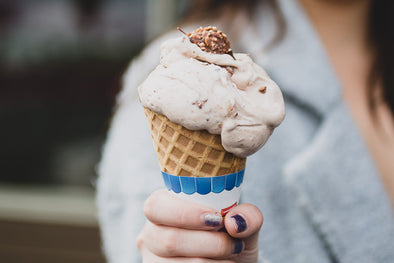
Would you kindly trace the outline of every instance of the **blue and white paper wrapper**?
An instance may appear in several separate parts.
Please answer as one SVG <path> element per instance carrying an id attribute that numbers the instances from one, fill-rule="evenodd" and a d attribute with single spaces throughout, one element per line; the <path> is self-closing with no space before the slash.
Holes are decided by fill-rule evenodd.
<path id="1" fill-rule="evenodd" d="M 244 176 L 244 169 L 238 172 L 226 175 L 214 177 L 192 177 L 176 176 L 163 172 L 162 173 L 166 188 L 173 194 L 183 199 L 212 207 L 223 215 L 225 215 L 230 209 L 238 204 L 240 198 L 242 185 Z"/>

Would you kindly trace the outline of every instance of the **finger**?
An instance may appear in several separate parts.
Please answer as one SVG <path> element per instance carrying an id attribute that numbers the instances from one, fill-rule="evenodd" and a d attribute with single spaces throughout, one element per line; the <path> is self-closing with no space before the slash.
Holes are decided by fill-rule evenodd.
<path id="1" fill-rule="evenodd" d="M 145 250 L 142 254 L 143 259 L 143 263 L 153 263 L 151 262 L 158 263 L 209 263 L 236 263 L 235 261 L 227 260 L 220 260 L 214 259 L 200 258 L 202 257 L 196 258 L 176 257 L 160 257 L 154 254 L 148 250 Z"/>
<path id="2" fill-rule="evenodd" d="M 162 190 L 159 190 L 153 193 L 146 201 L 144 205 L 144 213 L 148 220 L 156 224 L 188 229 L 204 230 L 220 229 L 223 225 L 223 221 L 222 216 L 213 209 L 209 207 L 186 201 L 170 194 L 166 189 Z"/>
<path id="3" fill-rule="evenodd" d="M 158 263 L 208 263 L 236 263 L 235 261 L 227 260 L 219 260 L 203 258 L 194 258 L 176 257 L 167 258 L 159 257 L 149 252 L 149 255 L 147 252 L 143 257 L 143 263 L 153 263 L 151 262 Z"/>
<path id="4" fill-rule="evenodd" d="M 225 227 L 229 235 L 236 238 L 246 238 L 250 237 L 256 233 L 258 233 L 263 223 L 263 216 L 259 209 L 255 206 L 250 204 L 242 204 L 237 206 L 230 210 L 228 214 L 225 217 L 224 221 Z"/>
<path id="5" fill-rule="evenodd" d="M 140 251 L 143 258 L 143 263 L 149 263 L 153 262 L 158 263 L 170 263 L 174 262 L 175 263 L 179 262 L 190 263 L 236 263 L 236 262 L 229 260 L 224 260 L 210 259 L 204 258 L 198 257 L 200 258 L 172 257 L 161 257 L 154 254 L 141 243 L 139 242 L 138 247 Z"/>
<path id="6" fill-rule="evenodd" d="M 218 260 L 199 258 L 187 258 L 181 257 L 173 258 L 164 258 L 153 255 L 153 256 L 148 259 L 145 262 L 145 256 L 143 263 L 153 263 L 151 262 L 158 263 L 205 263 L 236 263 L 235 261 L 223 260 Z"/>
<path id="7" fill-rule="evenodd" d="M 239 239 L 233 239 L 226 232 L 206 231 L 188 230 L 165 226 L 161 225 L 157 225 L 147 222 L 146 226 L 143 231 L 144 246 L 152 252 L 152 253 L 162 257 L 191 257 L 214 258 L 226 258 L 241 253 L 245 243 Z"/>

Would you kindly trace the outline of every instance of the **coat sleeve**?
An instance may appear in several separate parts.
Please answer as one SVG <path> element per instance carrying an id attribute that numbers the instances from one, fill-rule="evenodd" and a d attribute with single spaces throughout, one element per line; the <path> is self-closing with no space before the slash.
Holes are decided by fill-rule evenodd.
<path id="1" fill-rule="evenodd" d="M 163 186 L 157 159 L 151 139 L 148 127 L 142 107 L 138 102 L 137 87 L 155 67 L 159 61 L 159 47 L 162 40 L 158 40 L 146 48 L 137 58 L 132 61 L 123 78 L 123 88 L 118 97 L 117 105 L 102 153 L 102 159 L 98 166 L 98 175 L 96 203 L 98 207 L 103 246 L 106 257 L 110 263 L 141 262 L 139 253 L 136 246 L 136 238 L 143 226 L 145 219 L 143 212 L 143 204 L 145 199 L 155 190 Z"/>

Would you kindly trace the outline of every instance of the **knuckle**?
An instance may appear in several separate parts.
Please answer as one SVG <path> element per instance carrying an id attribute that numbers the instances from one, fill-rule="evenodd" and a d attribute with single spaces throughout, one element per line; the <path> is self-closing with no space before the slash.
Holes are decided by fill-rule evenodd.
<path id="1" fill-rule="evenodd" d="M 140 233 L 137 238 L 136 241 L 137 248 L 141 251 L 144 244 L 144 239 L 142 233 Z"/>
<path id="2" fill-rule="evenodd" d="M 154 210 L 153 208 L 153 204 L 150 198 L 148 198 L 145 202 L 143 207 L 143 211 L 146 217 L 149 218 L 150 218 L 151 215 L 153 210 Z"/>
<path id="3" fill-rule="evenodd" d="M 147 221 L 143 228 L 138 235 L 136 239 L 136 244 L 139 250 L 142 251 L 143 248 L 147 246 L 146 240 L 150 240 L 148 239 L 147 238 L 147 234 L 149 237 L 149 233 L 150 225 Z"/>
<path id="4" fill-rule="evenodd" d="M 170 229 L 172 230 L 166 230 L 163 237 L 162 244 L 163 254 L 168 256 L 172 256 L 176 255 L 178 247 L 178 239 L 179 235 L 178 235 L 177 231 Z"/>
<path id="5" fill-rule="evenodd" d="M 189 220 L 188 219 L 189 212 L 188 209 L 178 209 L 177 214 L 176 212 L 177 216 L 177 221 L 179 222 L 177 222 L 179 226 L 184 226 L 189 225 L 187 224 L 191 221 Z"/>
<path id="6" fill-rule="evenodd" d="M 155 210 L 155 207 L 159 199 L 159 193 L 160 192 L 156 191 L 152 193 L 145 202 L 143 208 L 144 213 L 147 218 L 150 218 L 153 214 Z"/>
<path id="7" fill-rule="evenodd" d="M 226 234 L 224 235 L 220 235 L 219 238 L 216 239 L 216 245 L 215 243 L 217 254 L 220 257 L 225 257 L 229 255 L 231 255 L 232 249 L 232 239 Z"/>

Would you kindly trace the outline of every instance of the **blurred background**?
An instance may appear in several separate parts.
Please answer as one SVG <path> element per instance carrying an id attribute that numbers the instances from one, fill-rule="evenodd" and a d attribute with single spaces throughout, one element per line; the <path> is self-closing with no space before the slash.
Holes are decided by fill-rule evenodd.
<path id="1" fill-rule="evenodd" d="M 96 211 L 94 203 L 94 190 L 96 178 L 95 167 L 100 158 L 101 148 L 106 135 L 116 96 L 120 88 L 121 77 L 129 62 L 147 42 L 163 31 L 175 26 L 175 21 L 182 16 L 190 1 L 183 0 L 1 0 L 0 5 L 0 189 L 0 261 L 5 263 L 12 262 L 105 262 L 101 253 Z"/>

